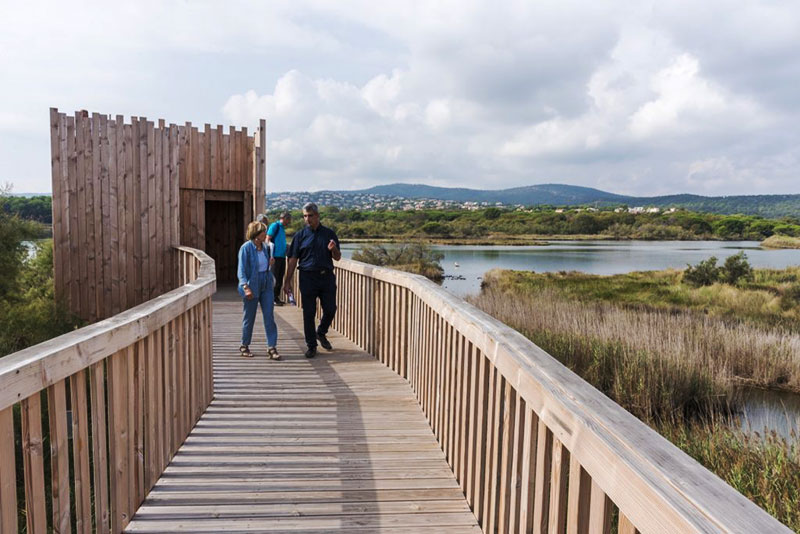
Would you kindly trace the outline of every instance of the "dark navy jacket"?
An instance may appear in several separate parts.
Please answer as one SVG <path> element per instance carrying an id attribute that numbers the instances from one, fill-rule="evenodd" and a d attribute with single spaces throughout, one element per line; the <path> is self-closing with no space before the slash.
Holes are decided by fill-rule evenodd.
<path id="1" fill-rule="evenodd" d="M 339 241 L 334 231 L 320 224 L 315 232 L 308 224 L 295 234 L 286 255 L 291 258 L 298 258 L 298 270 L 307 271 L 333 270 L 333 262 L 331 253 L 327 248 L 330 240 L 334 240 L 338 249 Z"/>

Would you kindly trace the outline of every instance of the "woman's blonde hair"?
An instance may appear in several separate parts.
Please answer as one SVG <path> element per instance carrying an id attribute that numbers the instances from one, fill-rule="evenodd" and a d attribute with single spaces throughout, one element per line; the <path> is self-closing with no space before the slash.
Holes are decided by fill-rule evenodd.
<path id="1" fill-rule="evenodd" d="M 260 222 L 255 221 L 248 224 L 246 233 L 246 237 L 248 240 L 252 240 L 261 233 L 266 231 L 267 229 L 266 225 Z"/>

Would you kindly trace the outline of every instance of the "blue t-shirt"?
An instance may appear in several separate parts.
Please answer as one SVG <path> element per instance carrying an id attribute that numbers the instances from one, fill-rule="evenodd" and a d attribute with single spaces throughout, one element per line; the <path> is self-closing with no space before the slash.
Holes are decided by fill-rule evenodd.
<path id="1" fill-rule="evenodd" d="M 267 234 L 275 245 L 273 257 L 285 257 L 287 248 L 285 228 L 280 221 L 276 221 L 271 223 L 267 231 Z"/>
<path id="2" fill-rule="evenodd" d="M 333 262 L 331 253 L 328 249 L 328 243 L 333 239 L 338 249 L 339 241 L 334 231 L 320 224 L 315 232 L 307 225 L 294 235 L 292 242 L 287 253 L 287 257 L 298 258 L 298 268 L 303 271 L 333 270 Z"/>
<path id="3" fill-rule="evenodd" d="M 257 252 L 256 256 L 258 261 L 258 272 L 265 272 L 268 270 L 269 264 L 267 256 L 266 248 L 267 248 L 265 243 L 261 250 Z"/>

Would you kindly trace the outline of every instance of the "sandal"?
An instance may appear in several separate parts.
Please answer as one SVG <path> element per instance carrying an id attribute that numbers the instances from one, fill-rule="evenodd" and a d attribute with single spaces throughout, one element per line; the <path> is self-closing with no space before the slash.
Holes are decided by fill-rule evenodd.
<path id="1" fill-rule="evenodd" d="M 242 345 L 239 348 L 241 356 L 247 358 L 251 358 L 254 356 L 253 355 L 250 351 L 248 346 Z"/>
<path id="2" fill-rule="evenodd" d="M 275 360 L 280 360 L 281 358 L 275 347 L 269 347 L 267 353 L 270 359 Z"/>

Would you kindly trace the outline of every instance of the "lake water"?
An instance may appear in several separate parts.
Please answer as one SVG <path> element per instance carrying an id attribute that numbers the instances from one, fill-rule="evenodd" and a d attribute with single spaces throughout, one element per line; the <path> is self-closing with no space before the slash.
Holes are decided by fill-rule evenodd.
<path id="1" fill-rule="evenodd" d="M 800 443 L 800 395 L 791 392 L 773 391 L 754 388 L 747 388 L 740 392 L 742 400 L 742 411 L 738 415 L 734 424 L 747 433 L 763 435 L 765 431 L 774 432 L 779 436 L 790 442 Z"/>
<path id="2" fill-rule="evenodd" d="M 715 255 L 721 265 L 728 256 L 744 251 L 751 266 L 761 268 L 781 268 L 800 265 L 800 249 L 776 250 L 762 249 L 756 241 L 723 242 L 714 241 L 551 241 L 546 246 L 496 246 L 438 245 L 431 248 L 443 253 L 444 257 L 441 263 L 445 270 L 444 288 L 461 297 L 479 292 L 482 277 L 486 271 L 495 268 L 543 272 L 576 271 L 603 275 L 620 274 L 633 271 L 660 270 L 668 268 L 685 268 L 687 264 L 695 264 Z M 765 427 L 793 442 L 800 431 L 800 395 L 755 390 L 742 394 L 743 410 L 738 419 L 738 426 L 746 431 L 763 433 Z M 361 244 L 342 244 L 342 255 L 349 259 Z"/>
<path id="3" fill-rule="evenodd" d="M 577 271 L 602 275 L 619 274 L 634 271 L 657 270 L 669 268 L 685 268 L 687 264 L 695 264 L 712 256 L 717 256 L 720 264 L 729 256 L 744 250 L 752 267 L 783 268 L 794 265 L 800 265 L 800 249 L 774 250 L 762 249 L 757 241 L 549 241 L 545 246 L 499 246 L 437 245 L 432 248 L 443 253 L 444 257 L 441 263 L 445 271 L 444 288 L 457 295 L 462 296 L 478 293 L 484 272 L 494 268 L 535 271 L 542 272 Z M 354 243 L 342 244 L 342 255 L 348 259 L 362 245 Z"/>

